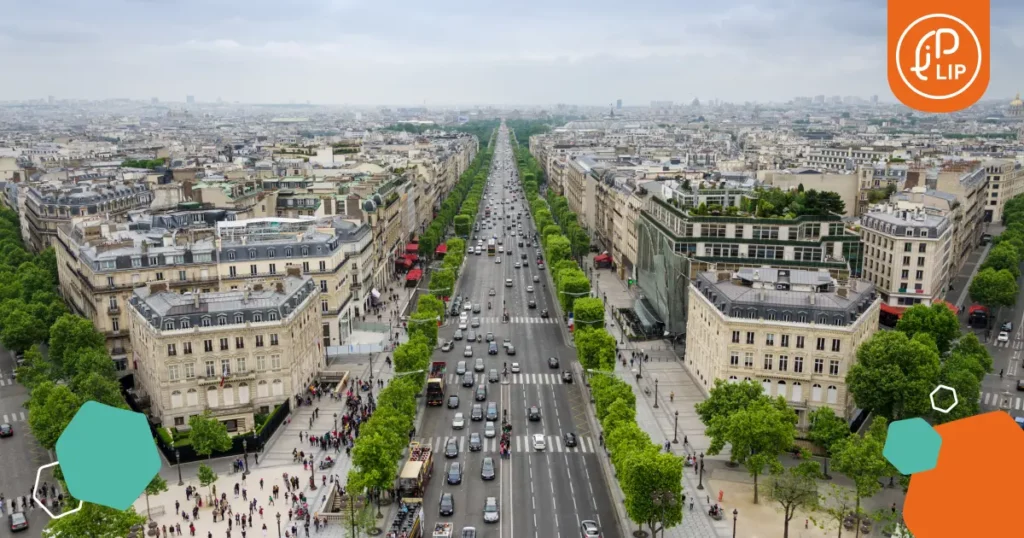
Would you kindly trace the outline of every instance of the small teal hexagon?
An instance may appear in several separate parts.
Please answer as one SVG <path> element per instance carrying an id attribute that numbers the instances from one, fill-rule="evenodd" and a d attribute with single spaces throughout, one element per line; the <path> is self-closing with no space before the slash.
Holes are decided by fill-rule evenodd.
<path id="1" fill-rule="evenodd" d="M 138 498 L 161 467 L 161 462 L 145 416 L 139 413 L 113 407 L 93 401 L 84 403 L 56 442 L 56 454 L 70 493 L 77 499 L 125 511 Z"/>
<path id="2" fill-rule="evenodd" d="M 942 438 L 933 427 L 921 418 L 910 418 L 889 423 L 886 441 L 883 451 L 884 456 L 901 474 L 908 475 L 931 470 L 936 466 L 942 442 Z"/>

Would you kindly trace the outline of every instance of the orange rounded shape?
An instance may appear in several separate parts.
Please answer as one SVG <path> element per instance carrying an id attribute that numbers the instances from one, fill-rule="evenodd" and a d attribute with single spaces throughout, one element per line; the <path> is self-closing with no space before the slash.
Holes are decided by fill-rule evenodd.
<path id="1" fill-rule="evenodd" d="M 1024 467 L 1016 464 L 1024 450 L 1024 432 L 1006 412 L 996 411 L 934 427 L 943 439 L 937 466 L 932 470 L 912 475 L 904 507 L 904 521 L 916 538 L 960 538 L 966 536 L 1020 536 L 1020 523 L 1016 519 L 1020 503 L 1017 493 L 1024 480 Z M 966 498 L 983 499 L 976 502 L 965 503 Z"/>

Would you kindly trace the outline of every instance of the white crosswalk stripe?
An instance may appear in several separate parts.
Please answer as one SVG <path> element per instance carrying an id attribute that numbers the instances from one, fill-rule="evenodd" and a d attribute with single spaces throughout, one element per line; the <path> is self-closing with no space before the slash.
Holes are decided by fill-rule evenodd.
<path id="1" fill-rule="evenodd" d="M 540 384 L 545 385 L 554 384 L 558 384 L 562 383 L 558 374 L 512 374 L 512 384 Z"/>
<path id="2" fill-rule="evenodd" d="M 0 386 L 10 386 L 15 384 L 15 380 L 8 378 L 3 378 L 1 379 L 0 380 Z"/>
<path id="3" fill-rule="evenodd" d="M 589 437 L 578 437 L 578 446 L 572 447 L 565 446 L 563 439 L 560 435 L 546 435 L 547 452 L 564 453 L 595 453 L 595 442 Z M 515 452 L 533 451 L 533 445 L 531 435 L 517 435 L 514 440 Z M 449 437 L 440 436 L 431 438 L 428 443 L 438 457 L 442 457 Z M 482 453 L 495 454 L 499 452 L 499 438 L 484 438 Z M 450 437 L 456 440 L 459 446 L 460 456 L 468 450 L 468 435 L 459 435 Z"/>
<path id="4" fill-rule="evenodd" d="M 22 422 L 26 422 L 26 413 L 23 411 L 19 412 L 14 412 L 10 414 L 5 414 L 1 416 L 2 420 L 2 423 Z"/>
<path id="5" fill-rule="evenodd" d="M 993 408 L 1006 409 L 1010 409 L 1019 411 L 1024 409 L 1024 397 L 1017 396 L 1013 394 L 985 392 L 979 396 L 979 403 L 984 406 Z"/>

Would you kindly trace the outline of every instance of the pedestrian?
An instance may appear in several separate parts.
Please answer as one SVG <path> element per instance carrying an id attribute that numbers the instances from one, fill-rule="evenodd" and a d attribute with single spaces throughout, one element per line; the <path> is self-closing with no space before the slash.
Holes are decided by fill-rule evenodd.
<path id="1" fill-rule="evenodd" d="M 694 502 L 693 498 L 691 497 L 689 505 L 690 512 L 691 511 L 693 510 Z"/>
<path id="2" fill-rule="evenodd" d="M 262 477 L 259 482 L 260 488 L 260 490 L 263 490 L 264 486 L 264 481 Z"/>
<path id="3" fill-rule="evenodd" d="M 674 402 L 674 391 L 670 391 L 670 403 L 673 402 Z"/>

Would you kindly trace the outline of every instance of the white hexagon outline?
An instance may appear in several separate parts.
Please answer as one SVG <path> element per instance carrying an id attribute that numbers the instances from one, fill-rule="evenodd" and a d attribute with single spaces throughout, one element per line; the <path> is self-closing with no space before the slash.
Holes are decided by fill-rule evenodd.
<path id="1" fill-rule="evenodd" d="M 37 477 L 32 492 L 32 498 L 36 501 L 37 505 L 41 508 L 54 520 L 59 519 L 80 511 L 83 507 L 84 501 L 80 500 L 78 507 L 72 510 L 64 512 L 59 515 L 55 515 L 47 508 L 46 503 L 41 501 L 36 497 L 41 477 L 41 473 L 44 469 L 57 466 L 60 462 L 56 461 L 49 464 L 44 465 L 38 468 L 37 473 Z"/>
<path id="2" fill-rule="evenodd" d="M 940 384 L 929 395 L 930 402 L 932 409 L 942 413 L 947 414 L 953 410 L 959 403 L 957 392 L 954 388 Z M 934 395 L 941 389 L 946 389 L 953 393 L 954 401 L 952 405 L 945 409 L 937 407 L 934 401 Z"/>

